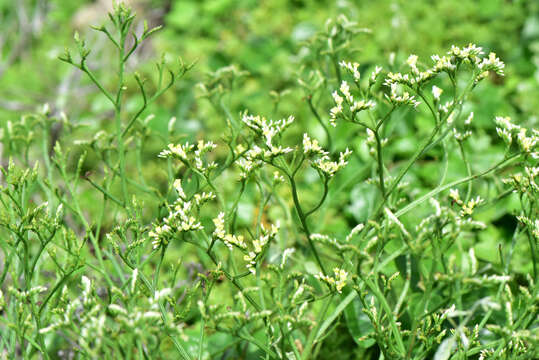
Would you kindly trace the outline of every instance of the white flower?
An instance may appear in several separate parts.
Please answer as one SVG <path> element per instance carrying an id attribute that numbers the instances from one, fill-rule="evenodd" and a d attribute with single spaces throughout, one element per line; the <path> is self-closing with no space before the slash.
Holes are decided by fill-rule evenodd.
<path id="1" fill-rule="evenodd" d="M 294 116 L 289 116 L 288 118 L 275 121 L 272 120 L 268 121 L 263 117 L 244 114 L 242 120 L 246 125 L 256 133 L 264 138 L 264 142 L 268 150 L 263 152 L 264 156 L 272 158 L 277 156 L 286 154 L 293 151 L 292 148 L 272 145 L 274 137 L 286 129 L 294 120 Z M 255 158 L 251 155 L 247 154 L 248 157 Z"/>
<path id="2" fill-rule="evenodd" d="M 241 249 L 246 250 L 247 246 L 242 235 L 238 235 L 226 234 L 223 239 L 222 239 L 225 244 L 231 251 L 233 250 L 233 246 L 237 246 Z"/>
<path id="3" fill-rule="evenodd" d="M 495 119 L 495 123 L 499 126 L 503 128 L 509 130 L 507 131 L 519 130 L 522 128 L 518 125 L 513 124 L 510 117 L 505 117 L 497 116 Z"/>
<path id="4" fill-rule="evenodd" d="M 213 219 L 213 221 L 216 227 L 213 233 L 216 238 L 222 239 L 225 237 L 226 233 L 224 226 L 224 216 L 225 216 L 224 212 L 220 212 L 217 218 Z"/>
<path id="5" fill-rule="evenodd" d="M 382 70 L 382 67 L 378 66 L 376 66 L 374 71 L 371 74 L 369 81 L 371 84 L 377 81 L 376 80 L 376 79 Z"/>
<path id="6" fill-rule="evenodd" d="M 351 95 L 349 86 L 347 82 L 343 80 L 341 84 L 340 89 L 341 93 L 343 94 L 348 102 L 349 103 L 353 103 L 354 100 L 352 95 Z"/>
<path id="7" fill-rule="evenodd" d="M 517 135 L 518 144 L 523 151 L 527 153 L 530 153 L 533 148 L 534 148 L 537 142 L 537 137 L 532 136 L 527 138 L 526 133 L 526 129 L 522 128 L 521 128 Z"/>
<path id="8" fill-rule="evenodd" d="M 443 92 L 443 90 L 434 85 L 433 84 L 432 91 L 433 97 L 436 102 L 438 102 L 440 99 L 440 97 Z"/>
<path id="9" fill-rule="evenodd" d="M 358 70 L 359 64 L 360 63 L 355 62 L 353 63 L 341 61 L 339 64 L 342 67 L 346 69 L 353 75 L 354 81 L 358 82 L 360 79 L 360 74 Z"/>
<path id="10" fill-rule="evenodd" d="M 458 189 L 450 189 L 449 192 L 449 197 L 454 201 L 458 203 L 460 202 L 460 195 Z"/>
<path id="11" fill-rule="evenodd" d="M 303 144 L 304 154 L 309 155 L 314 154 L 323 156 L 329 154 L 321 148 L 317 140 L 311 140 L 308 134 L 304 133 L 303 140 Z"/>
<path id="12" fill-rule="evenodd" d="M 456 64 L 453 63 L 449 57 L 445 56 L 441 57 L 437 55 L 434 55 L 430 57 L 435 63 L 434 68 L 433 66 L 432 70 L 437 73 L 444 71 L 452 71 L 456 69 Z"/>
<path id="13" fill-rule="evenodd" d="M 187 160 L 187 154 L 193 150 L 194 146 L 188 142 L 184 143 L 186 144 L 176 144 L 178 145 L 170 144 L 168 146 L 168 150 L 164 150 L 157 156 L 164 158 L 171 157 L 175 156 L 183 160 Z"/>
<path id="14" fill-rule="evenodd" d="M 247 158 L 239 158 L 236 162 L 236 163 L 239 167 L 241 169 L 240 178 L 242 180 L 247 178 L 253 171 L 261 166 L 262 166 L 262 161 L 258 159 L 253 159 L 249 157 Z"/>
<path id="15" fill-rule="evenodd" d="M 181 198 L 185 199 L 185 194 L 181 184 L 181 179 L 176 179 L 173 184 L 173 185 L 176 190 L 178 194 Z"/>
<path id="16" fill-rule="evenodd" d="M 474 117 L 474 112 L 470 112 L 469 116 L 467 118 L 464 122 L 465 125 L 470 125 Z"/>
<path id="17" fill-rule="evenodd" d="M 161 245 L 165 245 L 168 243 L 166 239 L 166 236 L 172 231 L 171 227 L 166 224 L 165 224 L 161 226 L 156 226 L 154 229 L 149 232 L 149 236 L 153 239 L 152 241 L 153 249 L 157 248 Z"/>
<path id="18" fill-rule="evenodd" d="M 336 106 L 331 108 L 330 111 L 330 124 L 334 127 L 336 127 L 336 121 L 335 121 L 338 115 L 342 113 L 343 107 L 342 109 L 342 105 L 338 105 Z"/>
<path id="19" fill-rule="evenodd" d="M 261 228 L 262 233 L 260 237 L 256 239 L 254 239 L 252 243 L 253 251 L 249 251 L 245 256 L 244 254 L 244 260 L 248 262 L 246 266 L 249 272 L 255 275 L 255 267 L 256 263 L 255 260 L 258 255 L 267 247 L 271 240 L 275 238 L 278 232 L 279 228 L 279 222 L 278 224 L 273 225 L 267 230 L 262 223 Z"/>
<path id="20" fill-rule="evenodd" d="M 409 65 L 413 72 L 418 73 L 417 63 L 418 57 L 418 56 L 413 54 L 409 56 L 407 60 L 407 64 Z"/>
<path id="21" fill-rule="evenodd" d="M 281 258 L 280 268 L 284 270 L 284 266 L 286 263 L 287 258 L 291 256 L 295 251 L 295 248 L 287 248 L 283 251 L 282 260 Z"/>
<path id="22" fill-rule="evenodd" d="M 228 248 L 232 251 L 234 246 L 236 246 L 244 250 L 248 248 L 244 241 L 243 236 L 239 235 L 238 236 L 226 233 L 224 221 L 224 216 L 225 216 L 224 212 L 220 212 L 217 218 L 213 219 L 215 225 L 215 229 L 213 233 L 214 237 L 223 241 Z"/>
<path id="23" fill-rule="evenodd" d="M 355 101 L 350 107 L 350 111 L 354 113 L 355 112 L 357 112 L 365 110 L 369 110 L 373 109 L 376 105 L 375 101 L 370 100 L 366 101 L 365 100 L 361 100 L 359 101 Z"/>
<path id="24" fill-rule="evenodd" d="M 334 91 L 332 94 L 333 99 L 337 106 L 339 106 L 343 104 L 344 98 L 339 95 L 337 91 Z"/>

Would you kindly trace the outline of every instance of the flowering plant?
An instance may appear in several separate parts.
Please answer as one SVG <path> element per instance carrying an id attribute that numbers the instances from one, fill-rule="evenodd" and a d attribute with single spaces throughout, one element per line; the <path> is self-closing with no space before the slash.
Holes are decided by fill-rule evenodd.
<path id="1" fill-rule="evenodd" d="M 225 98 L 234 92 L 234 80 L 248 75 L 234 66 L 215 71 L 199 87 L 202 102 L 208 101 L 223 121 L 220 134 L 185 140 L 173 117 L 164 136 L 149 125 L 148 107 L 193 67 L 180 62 L 177 70 L 168 70 L 164 60 L 160 61 L 154 92 L 138 72 L 132 75 L 140 107 L 127 106 L 128 61 L 142 43 L 157 30 L 145 26 L 139 36 L 133 27 L 134 15 L 126 5 L 118 5 L 110 15 L 111 25 L 94 28 L 109 40 L 117 55 L 117 83 L 113 86 L 99 79 L 90 62 L 91 53 L 84 41 L 76 34 L 77 57 L 67 51 L 60 59 L 80 69 L 111 105 L 115 125 L 88 140 L 70 141 L 77 129 L 62 115 L 52 114 L 47 108 L 6 127 L 1 140 L 12 150 L 10 163 L 3 168 L 0 251 L 5 262 L 0 276 L 1 348 L 9 357 L 54 358 L 53 349 L 67 349 L 81 358 L 111 357 L 152 358 L 164 353 L 185 359 L 210 359 L 242 352 L 251 358 L 304 360 L 318 358 L 336 334 L 348 333 L 358 354 L 391 359 L 527 358 L 537 342 L 537 242 L 539 238 L 537 168 L 539 132 L 497 116 L 495 134 L 506 144 L 488 165 L 473 162 L 474 114 L 470 109 L 472 92 L 491 76 L 504 76 L 504 64 L 493 52 L 486 56 L 479 46 L 452 47 L 445 55 L 435 55 L 425 63 L 416 55 L 409 56 L 399 72 L 384 65 L 364 66 L 352 61 L 347 44 L 352 37 L 367 31 L 341 16 L 306 44 L 306 50 L 322 56 L 298 72 L 298 87 L 307 93 L 306 106 L 323 130 L 305 127 L 292 115 L 278 116 L 278 120 L 244 111 L 234 116 Z M 516 193 L 518 219 L 510 245 L 499 247 L 496 261 L 477 257 L 476 240 L 496 225 L 481 214 Z M 426 121 L 428 132 L 414 135 L 413 150 L 403 159 L 395 148 L 402 119 Z M 510 268 L 516 244 L 526 247 L 531 273 L 517 278 Z M 436 179 L 425 187 L 417 186 L 428 156 L 437 158 L 429 170 Z M 163 181 L 159 185 L 142 172 L 143 161 L 152 164 Z M 52 125 L 65 124 L 68 134 L 53 142 Z M 93 172 L 84 170 L 89 153 L 97 159 Z M 152 140 L 160 149 L 149 158 L 144 151 Z M 52 157 L 36 155 L 37 145 L 52 149 Z M 323 101 L 313 102 L 313 93 L 319 93 Z M 347 127 L 346 136 L 338 136 L 339 128 Z M 91 191 L 91 202 L 81 195 Z M 222 347 L 214 346 L 223 335 Z"/>

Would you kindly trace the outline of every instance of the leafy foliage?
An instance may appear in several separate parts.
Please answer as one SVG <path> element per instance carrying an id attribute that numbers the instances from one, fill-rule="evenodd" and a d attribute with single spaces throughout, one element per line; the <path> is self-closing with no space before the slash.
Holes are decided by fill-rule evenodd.
<path id="1" fill-rule="evenodd" d="M 94 36 L 82 29 L 59 58 L 67 67 L 55 73 L 62 85 L 45 106 L 30 112 L 23 103 L 7 103 L 2 114 L 2 168 L 0 229 L 0 355 L 6 358 L 41 358 L 326 359 L 338 352 L 343 359 L 527 359 L 537 357 L 539 198 L 539 135 L 532 112 L 537 84 L 527 79 L 534 58 L 522 54 L 535 48 L 534 18 L 525 14 L 536 6 L 525 1 L 510 8 L 499 2 L 467 2 L 451 17 L 437 15 L 454 8 L 450 0 L 432 6 L 379 2 L 356 6 L 345 2 L 322 4 L 306 1 L 257 3 L 172 1 L 169 12 L 152 14 L 165 20 L 167 29 L 138 22 L 131 7 L 116 4 L 105 23 L 93 26 Z M 49 37 L 32 27 L 31 36 L 39 41 L 28 61 L 8 59 L 1 81 L 18 91 L 26 86 L 41 94 L 53 86 L 42 80 L 22 79 L 21 72 L 61 65 L 57 58 L 35 64 Z M 45 3 L 27 1 L 18 8 L 1 3 L 4 16 L 34 10 L 35 19 L 70 19 L 75 6 L 43 11 Z M 410 36 L 399 42 L 372 24 L 382 18 L 390 19 L 393 31 L 411 28 L 430 29 L 431 43 L 419 43 Z M 186 62 L 163 55 L 152 68 L 145 53 L 167 48 L 186 55 Z M 484 31 L 483 20 L 495 18 L 489 30 L 504 26 L 518 45 Z M 471 28 L 451 23 L 471 13 L 476 24 Z M 11 33 L 5 41 L 7 51 L 16 51 L 19 39 Z M 484 45 L 449 46 L 448 41 L 477 40 Z M 408 21 L 429 10 L 424 20 Z M 318 19 L 322 8 L 331 20 Z M 12 21 L 24 27 L 24 16 Z M 514 34 L 525 23 L 522 37 Z"/>

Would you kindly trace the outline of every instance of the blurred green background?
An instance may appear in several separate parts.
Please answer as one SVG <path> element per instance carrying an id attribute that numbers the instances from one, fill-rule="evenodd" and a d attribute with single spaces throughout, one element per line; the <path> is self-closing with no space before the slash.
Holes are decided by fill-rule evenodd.
<path id="1" fill-rule="evenodd" d="M 302 43 L 323 28 L 326 20 L 343 14 L 363 27 L 371 29 L 373 33 L 357 35 L 357 57 L 363 65 L 386 63 L 391 53 L 395 53 L 397 64 L 413 52 L 427 63 L 430 55 L 446 51 L 453 44 L 462 46 L 472 42 L 484 48 L 485 52 L 494 51 L 507 63 L 507 75 L 498 88 L 489 87 L 475 96 L 482 97 L 480 114 L 487 118 L 497 112 L 509 112 L 513 115 L 532 114 L 539 104 L 539 2 L 530 0 L 516 1 L 492 0 L 389 1 L 241 0 L 130 0 L 141 19 L 148 19 L 152 25 L 164 24 L 164 30 L 139 52 L 135 62 L 144 62 L 147 70 L 153 70 L 146 60 L 157 59 L 162 51 L 170 61 L 181 55 L 186 62 L 196 61 L 196 67 L 188 79 L 184 80 L 153 110 L 161 127 L 171 115 L 187 121 L 189 112 L 196 106 L 191 85 L 204 79 L 204 73 L 232 64 L 250 73 L 235 102 L 234 110 L 249 106 L 254 111 L 262 109 L 271 101 L 268 90 L 293 90 L 285 109 L 293 109 L 298 118 L 306 107 L 295 107 L 302 94 L 297 88 L 296 74 L 303 52 Z M 0 64 L 0 119 L 4 121 L 23 112 L 35 110 L 37 104 L 50 103 L 62 111 L 85 118 L 88 114 L 105 116 L 103 99 L 93 97 L 95 90 L 80 81 L 80 74 L 56 59 L 66 47 L 72 47 L 73 31 L 79 31 L 96 52 L 106 53 L 105 43 L 89 27 L 104 22 L 111 3 L 107 0 L 86 1 L 40 0 L 0 0 L 0 11 L 4 31 L 0 38 L 2 53 Z M 95 69 L 106 67 L 108 57 L 93 58 Z M 191 130 L 196 124 L 184 125 Z M 483 116 L 475 116 L 482 121 Z"/>

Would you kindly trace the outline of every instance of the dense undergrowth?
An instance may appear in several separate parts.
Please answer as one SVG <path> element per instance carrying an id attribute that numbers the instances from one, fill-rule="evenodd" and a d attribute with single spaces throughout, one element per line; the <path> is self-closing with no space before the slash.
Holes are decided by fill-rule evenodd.
<path id="1" fill-rule="evenodd" d="M 338 14 L 314 31 L 307 26 L 294 29 L 300 40 L 293 56 L 276 56 L 262 65 L 253 48 L 252 58 L 227 59 L 228 50 L 208 62 L 226 62 L 202 75 L 198 67 L 209 66 L 168 56 L 145 58 L 139 53 L 159 47 L 155 39 L 170 37 L 197 17 L 184 14 L 210 9 L 186 1 L 183 11 L 173 8 L 164 34 L 137 19 L 128 5 L 116 5 L 105 24 L 94 26 L 93 36 L 82 29 L 55 62 L 70 65 L 69 82 L 80 79 L 79 94 L 65 96 L 34 111 L 6 110 L 2 114 L 2 179 L 0 217 L 0 354 L 1 358 L 326 359 L 336 355 L 344 359 L 532 359 L 538 357 L 537 343 L 539 204 L 538 134 L 532 100 L 517 92 L 509 77 L 525 77 L 493 52 L 467 42 L 428 56 L 392 52 L 386 57 L 375 55 L 390 46 L 406 48 L 408 44 L 375 42 L 377 32 L 363 27 L 359 16 Z M 286 47 L 262 40 L 265 47 Z M 198 22 L 191 31 L 205 31 Z M 157 58 L 157 67 L 146 66 Z"/>

